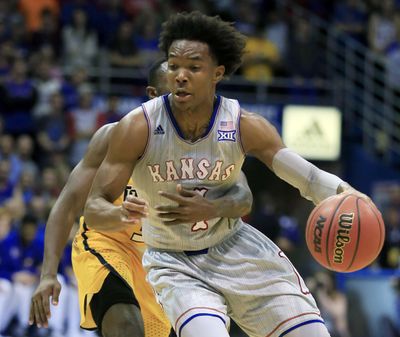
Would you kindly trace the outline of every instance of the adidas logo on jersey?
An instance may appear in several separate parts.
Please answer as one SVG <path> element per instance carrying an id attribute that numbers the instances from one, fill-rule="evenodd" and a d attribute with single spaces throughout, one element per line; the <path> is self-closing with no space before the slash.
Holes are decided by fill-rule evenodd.
<path id="1" fill-rule="evenodd" d="M 156 129 L 154 131 L 154 135 L 158 135 L 165 134 L 165 132 L 161 125 L 158 125 Z"/>

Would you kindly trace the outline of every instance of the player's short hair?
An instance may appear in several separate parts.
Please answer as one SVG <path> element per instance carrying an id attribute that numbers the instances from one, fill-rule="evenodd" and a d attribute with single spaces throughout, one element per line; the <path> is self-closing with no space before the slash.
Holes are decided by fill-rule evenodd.
<path id="1" fill-rule="evenodd" d="M 246 43 L 246 37 L 234 28 L 232 23 L 224 21 L 218 16 L 211 17 L 196 11 L 188 13 L 186 12 L 176 14 L 170 17 L 167 21 L 163 23 L 162 30 L 159 41 L 159 47 L 165 54 L 168 58 L 169 49 L 174 40 L 186 40 L 199 41 L 205 43 L 209 46 L 210 51 L 217 61 L 218 65 L 225 65 L 225 76 L 233 74 L 242 63 L 242 57 Z"/>
<path id="2" fill-rule="evenodd" d="M 148 74 L 147 81 L 149 86 L 157 87 L 158 85 L 159 77 L 162 71 L 162 64 L 167 61 L 166 60 L 165 58 L 161 58 L 152 64 L 149 69 Z"/>

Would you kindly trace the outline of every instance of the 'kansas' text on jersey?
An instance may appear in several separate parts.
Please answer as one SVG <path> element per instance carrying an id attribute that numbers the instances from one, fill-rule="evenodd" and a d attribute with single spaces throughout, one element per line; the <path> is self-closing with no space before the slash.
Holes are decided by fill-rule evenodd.
<path id="1" fill-rule="evenodd" d="M 212 246 L 219 242 L 237 228 L 242 219 L 224 218 L 217 218 L 199 222 L 179 225 L 164 225 L 161 220 L 157 217 L 153 207 L 157 205 L 167 205 L 173 202 L 158 195 L 160 190 L 176 193 L 176 184 L 181 183 L 184 188 L 196 190 L 208 199 L 214 199 L 222 196 L 237 182 L 244 159 L 244 154 L 240 140 L 239 120 L 240 116 L 240 107 L 237 101 L 218 96 L 215 101 L 214 107 L 209 126 L 204 137 L 194 142 L 185 140 L 172 113 L 167 95 L 153 99 L 143 104 L 143 109 L 148 123 L 149 131 L 148 143 L 144 154 L 137 163 L 132 176 L 140 196 L 149 202 L 150 216 L 142 221 L 143 238 L 146 244 L 152 247 L 171 250 L 197 250 Z"/>

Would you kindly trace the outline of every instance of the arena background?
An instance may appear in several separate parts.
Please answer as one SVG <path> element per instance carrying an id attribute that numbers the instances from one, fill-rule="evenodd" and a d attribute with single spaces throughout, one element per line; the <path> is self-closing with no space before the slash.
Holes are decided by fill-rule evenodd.
<path id="1" fill-rule="evenodd" d="M 51 330 L 29 328 L 27 324 L 30 296 L 38 281 L 43 250 L 43 236 L 47 216 L 71 169 L 81 158 L 93 133 L 103 124 L 117 120 L 144 100 L 148 67 L 161 56 L 156 46 L 161 23 L 174 12 L 197 10 L 229 20 L 248 37 L 249 45 L 244 64 L 237 73 L 218 87 L 219 93 L 239 100 L 246 109 L 263 115 L 275 125 L 288 145 L 322 168 L 337 174 L 361 191 L 370 195 L 384 214 L 387 236 L 383 252 L 372 265 L 361 271 L 348 274 L 328 273 L 312 259 L 305 246 L 304 226 L 313 205 L 300 197 L 298 192 L 274 176 L 252 157 L 246 160 L 244 169 L 255 198 L 253 211 L 246 219 L 281 245 L 313 290 L 333 337 L 364 337 L 399 336 L 400 304 L 400 0 L 295 0 L 211 0 L 207 1 L 117 0 L 0 0 L 0 253 L 0 334 L 7 336 L 80 336 L 75 284 L 70 265 L 68 248 L 60 270 L 60 279 L 65 282 L 59 308 L 53 314 Z M 16 252 L 7 249 L 7 235 L 19 235 L 22 243 L 19 254 L 27 254 L 17 267 L 9 264 Z M 231 335 L 242 336 L 241 331 L 234 325 Z"/>

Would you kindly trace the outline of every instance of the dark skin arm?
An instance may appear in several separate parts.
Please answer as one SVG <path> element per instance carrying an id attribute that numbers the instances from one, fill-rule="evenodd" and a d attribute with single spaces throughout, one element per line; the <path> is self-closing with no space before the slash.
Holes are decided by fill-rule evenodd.
<path id="1" fill-rule="evenodd" d="M 48 320 L 50 317 L 50 312 L 49 297 L 51 296 L 53 305 L 57 305 L 59 296 L 61 290 L 61 286 L 56 277 L 59 263 L 68 240 L 69 234 L 76 219 L 80 215 L 82 211 L 94 177 L 107 151 L 108 138 L 112 127 L 111 125 L 107 125 L 96 132 L 91 141 L 85 156 L 72 171 L 67 182 L 59 196 L 51 211 L 46 225 L 44 258 L 42 268 L 40 282 L 32 297 L 32 301 L 29 322 L 32 325 L 35 321 L 38 326 L 48 327 Z"/>
<path id="2" fill-rule="evenodd" d="M 158 212 L 158 216 L 163 219 L 165 224 L 170 225 L 175 225 L 184 223 L 201 221 L 219 217 L 230 217 L 234 218 L 243 216 L 248 214 L 251 210 L 253 198 L 245 176 L 241 171 L 240 179 L 223 197 L 213 200 L 209 200 L 205 198 L 198 192 L 185 189 L 179 184 L 177 187 L 177 194 L 169 193 L 160 191 L 161 195 L 177 203 L 177 206 L 157 206 L 155 207 Z"/>

